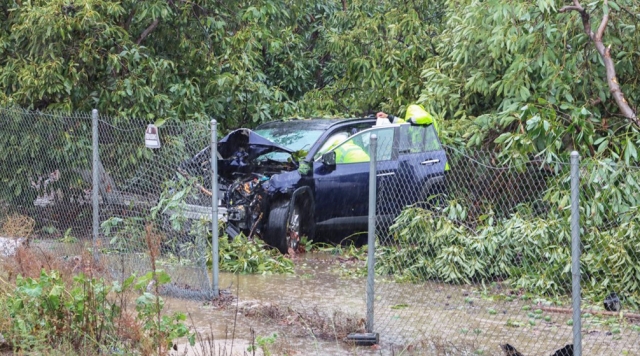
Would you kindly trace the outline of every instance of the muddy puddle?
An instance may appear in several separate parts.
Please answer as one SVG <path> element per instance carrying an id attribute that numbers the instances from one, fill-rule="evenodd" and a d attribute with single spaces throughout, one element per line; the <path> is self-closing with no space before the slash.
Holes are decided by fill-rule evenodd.
<path id="1" fill-rule="evenodd" d="M 339 271 L 351 267 L 333 256 L 313 253 L 304 255 L 296 260 L 296 273 L 292 275 L 238 275 L 220 273 L 219 286 L 227 300 L 223 303 L 211 303 L 185 298 L 189 293 L 165 295 L 167 311 L 187 312 L 189 322 L 200 334 L 211 336 L 219 352 L 214 355 L 254 354 L 250 347 L 258 340 L 273 355 L 504 355 L 499 345 L 506 343 L 515 346 L 523 355 L 552 355 L 554 351 L 572 342 L 571 313 L 549 312 L 550 302 L 509 294 L 498 285 L 488 286 L 451 285 L 443 283 L 401 284 L 377 279 L 373 329 L 380 334 L 380 345 L 376 347 L 356 347 L 340 341 L 346 331 L 361 328 L 366 314 L 364 277 L 350 278 L 342 277 Z M 582 335 L 584 355 L 640 355 L 640 327 L 623 318 L 592 315 L 584 315 Z M 174 281 L 183 283 L 194 290 L 207 287 L 200 268 L 175 266 L 166 268 Z M 132 256 L 105 256 L 106 261 L 124 275 L 132 271 L 148 269 L 144 255 Z M 56 246 L 47 246 L 53 250 L 63 251 Z M 189 354 L 212 354 L 193 351 Z M 555 303 L 553 307 L 569 307 Z"/>
<path id="2" fill-rule="evenodd" d="M 365 288 L 364 280 L 338 279 L 334 270 L 336 266 L 331 256 L 314 254 L 309 254 L 296 261 L 296 275 L 235 275 L 221 272 L 219 284 L 223 296 L 231 294 L 234 298 L 223 306 L 177 298 L 165 297 L 168 310 L 182 311 L 188 313 L 190 321 L 199 332 L 209 335 L 213 334 L 219 346 L 224 345 L 230 352 L 233 345 L 233 354 L 253 353 L 248 351 L 252 340 L 269 337 L 277 333 L 276 340 L 268 345 L 269 351 L 274 355 L 379 355 L 379 351 L 366 348 L 359 348 L 349 345 L 329 334 L 334 329 L 341 340 L 346 334 L 341 329 L 347 324 L 358 327 L 366 309 L 364 292 Z M 180 279 L 180 275 L 187 271 L 173 270 L 172 278 Z M 319 323 L 323 323 L 325 328 L 320 327 Z M 232 346 L 229 340 L 235 340 Z"/>

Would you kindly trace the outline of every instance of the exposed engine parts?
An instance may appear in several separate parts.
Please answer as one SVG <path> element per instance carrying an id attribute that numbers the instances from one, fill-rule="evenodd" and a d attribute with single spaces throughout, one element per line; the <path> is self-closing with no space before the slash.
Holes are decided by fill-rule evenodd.
<path id="1" fill-rule="evenodd" d="M 242 230 L 255 230 L 259 235 L 261 223 L 261 218 L 267 207 L 266 191 L 266 187 L 270 178 L 260 174 L 254 174 L 248 178 L 239 178 L 229 184 L 222 201 L 227 206 L 228 220 Z"/>
<path id="2" fill-rule="evenodd" d="M 225 232 L 232 238 L 241 233 L 250 238 L 256 236 L 262 239 L 266 239 L 265 231 L 275 226 L 271 220 L 276 220 L 279 225 L 285 224 L 283 219 L 288 218 L 288 210 L 282 213 L 282 202 L 292 196 L 294 186 L 301 180 L 297 152 L 273 142 L 248 129 L 238 129 L 223 138 L 218 142 L 216 154 L 217 158 L 218 196 L 218 204 L 223 210 L 222 214 L 218 213 L 218 217 L 226 222 Z M 194 177 L 202 179 L 194 185 L 199 192 L 209 197 L 213 197 L 211 157 L 211 147 L 207 147 L 178 167 L 178 174 L 188 179 Z M 191 216 L 201 216 L 203 210 L 198 210 L 201 203 L 199 197 L 187 199 L 188 209 L 196 212 Z M 277 204 L 279 208 L 278 216 L 272 219 L 271 214 Z M 299 241 L 299 236 L 294 236 L 295 241 Z"/>

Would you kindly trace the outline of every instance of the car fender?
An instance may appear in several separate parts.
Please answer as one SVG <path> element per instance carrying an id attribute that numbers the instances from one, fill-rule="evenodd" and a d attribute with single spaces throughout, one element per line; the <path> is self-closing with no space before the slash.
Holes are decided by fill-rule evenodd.
<path id="1" fill-rule="evenodd" d="M 289 172 L 284 172 L 271 176 L 266 186 L 269 210 L 270 210 L 276 205 L 283 201 L 287 201 L 292 202 L 293 195 L 296 190 L 296 186 L 299 182 L 301 178 L 300 174 L 296 171 L 291 171 Z M 287 216 L 290 214 L 291 209 L 289 209 Z"/>
<path id="2" fill-rule="evenodd" d="M 298 171 L 291 171 L 289 172 L 285 172 L 272 176 L 269 182 L 269 185 L 267 189 L 271 202 L 289 199 L 291 203 L 295 203 L 296 199 L 307 198 L 310 205 L 311 216 L 314 216 L 315 203 L 312 189 L 308 186 L 299 186 L 301 175 Z"/>
<path id="3" fill-rule="evenodd" d="M 304 217 L 306 218 L 307 229 L 306 234 L 310 240 L 314 240 L 315 236 L 315 203 L 314 196 L 312 190 L 309 186 L 304 186 L 296 189 L 293 193 L 290 200 L 289 206 L 291 207 L 295 204 L 299 202 L 304 202 L 307 204 L 303 204 Z M 292 210 L 290 207 L 289 214 L 291 214 Z"/>
<path id="4" fill-rule="evenodd" d="M 297 188 L 292 195 L 290 200 L 290 204 L 297 203 L 298 199 L 302 200 L 306 199 L 308 206 L 309 217 L 313 218 L 315 215 L 315 203 L 313 193 L 310 187 L 306 186 Z"/>

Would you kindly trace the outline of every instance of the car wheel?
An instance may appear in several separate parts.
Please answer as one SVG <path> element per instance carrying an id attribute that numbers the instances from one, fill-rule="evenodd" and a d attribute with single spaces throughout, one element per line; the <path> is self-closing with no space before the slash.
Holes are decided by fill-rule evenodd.
<path id="1" fill-rule="evenodd" d="M 290 205 L 289 201 L 283 201 L 274 205 L 270 211 L 267 229 L 265 233 L 265 242 L 281 251 L 283 254 L 290 253 L 297 251 L 303 231 L 304 225 L 302 217 L 302 210 L 299 204 Z"/>

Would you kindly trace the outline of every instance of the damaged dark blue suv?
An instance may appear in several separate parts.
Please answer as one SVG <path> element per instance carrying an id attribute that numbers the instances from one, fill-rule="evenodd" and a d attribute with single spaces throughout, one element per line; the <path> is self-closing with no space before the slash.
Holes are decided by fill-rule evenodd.
<path id="1" fill-rule="evenodd" d="M 320 119 L 277 121 L 262 124 L 253 130 L 237 129 L 218 142 L 218 167 L 220 207 L 227 224 L 227 232 L 232 235 L 241 232 L 246 235 L 257 236 L 283 253 L 293 253 L 297 250 L 302 236 L 314 241 L 340 242 L 344 237 L 359 231 L 366 231 L 368 216 L 369 161 L 361 160 L 350 163 L 336 160 L 336 154 L 343 147 L 356 145 L 368 154 L 371 135 L 376 134 L 378 138 L 377 161 L 377 186 L 394 187 L 398 189 L 384 189 L 386 196 L 378 195 L 377 218 L 381 221 L 392 221 L 405 206 L 419 202 L 443 191 L 445 169 L 447 158 L 433 125 L 415 126 L 407 123 L 391 124 L 386 120 L 379 122 L 373 117 L 348 119 Z M 181 168 L 196 174 L 193 168 L 205 166 L 211 152 L 207 147 Z"/>

